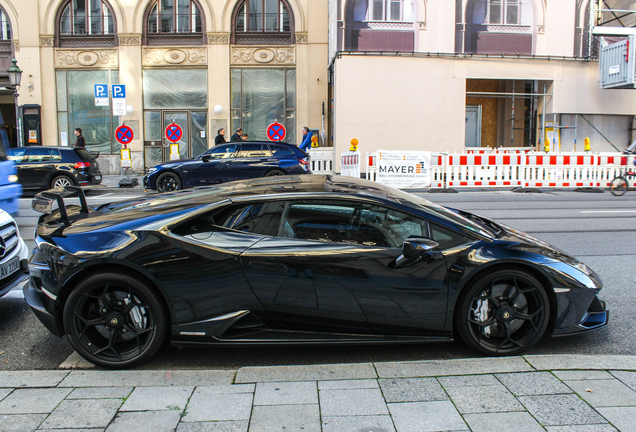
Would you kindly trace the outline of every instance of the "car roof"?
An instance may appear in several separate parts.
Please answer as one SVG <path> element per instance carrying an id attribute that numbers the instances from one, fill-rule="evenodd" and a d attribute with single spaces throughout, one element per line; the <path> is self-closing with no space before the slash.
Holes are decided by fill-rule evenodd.
<path id="1" fill-rule="evenodd" d="M 20 148 L 30 149 L 34 149 L 41 148 L 49 149 L 68 150 L 74 150 L 74 147 L 64 146 L 25 146 Z M 21 147 L 15 147 L 10 150 L 16 149 Z"/>

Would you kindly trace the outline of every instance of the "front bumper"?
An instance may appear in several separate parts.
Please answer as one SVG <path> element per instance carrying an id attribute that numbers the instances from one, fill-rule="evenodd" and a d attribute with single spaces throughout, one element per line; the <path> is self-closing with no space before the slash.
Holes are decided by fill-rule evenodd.
<path id="1" fill-rule="evenodd" d="M 609 324 L 609 317 L 610 313 L 605 302 L 598 297 L 598 293 L 594 290 L 590 293 L 585 293 L 580 290 L 569 290 L 561 292 L 557 291 L 557 319 L 555 328 L 552 335 L 556 337 L 587 332 L 601 329 L 605 327 Z"/>
<path id="2" fill-rule="evenodd" d="M 29 278 L 28 266 L 28 262 L 25 258 L 20 261 L 20 268 L 15 272 L 5 279 L 1 281 L 0 290 L 0 298 L 6 294 L 21 283 Z"/>

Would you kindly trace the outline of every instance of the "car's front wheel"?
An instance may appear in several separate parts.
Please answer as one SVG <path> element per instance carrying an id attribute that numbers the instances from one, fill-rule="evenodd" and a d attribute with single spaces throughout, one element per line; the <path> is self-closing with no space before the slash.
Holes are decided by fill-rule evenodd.
<path id="1" fill-rule="evenodd" d="M 64 328 L 72 345 L 79 354 L 91 363 L 107 368 L 127 368 L 146 361 L 157 351 L 166 337 L 168 324 L 168 316 L 162 301 L 153 289 L 133 276 L 125 273 L 104 272 L 95 274 L 84 279 L 70 294 L 64 306 L 63 318 Z"/>
<path id="2" fill-rule="evenodd" d="M 527 272 L 516 269 L 502 269 L 484 274 L 464 291 L 458 299 L 458 307 L 455 317 L 455 327 L 469 346 L 483 353 L 494 356 L 516 355 L 537 343 L 545 333 L 550 319 L 550 302 L 545 290 L 540 281 Z"/>
<path id="3" fill-rule="evenodd" d="M 156 183 L 156 188 L 158 192 L 170 192 L 179 190 L 183 187 L 179 176 L 174 173 L 170 172 L 166 172 L 158 176 Z"/>

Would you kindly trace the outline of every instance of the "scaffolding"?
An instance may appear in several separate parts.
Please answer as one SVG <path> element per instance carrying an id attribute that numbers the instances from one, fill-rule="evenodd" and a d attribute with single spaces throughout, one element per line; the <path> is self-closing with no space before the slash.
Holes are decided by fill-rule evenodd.
<path id="1" fill-rule="evenodd" d="M 593 52 L 594 37 L 603 36 L 623 36 L 636 35 L 636 0 L 590 0 L 588 43 L 588 56 Z"/>

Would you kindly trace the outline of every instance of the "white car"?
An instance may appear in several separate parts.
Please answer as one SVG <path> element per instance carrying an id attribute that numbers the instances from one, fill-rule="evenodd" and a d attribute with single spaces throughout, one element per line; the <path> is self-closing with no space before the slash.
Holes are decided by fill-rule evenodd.
<path id="1" fill-rule="evenodd" d="M 28 250 L 25 243 L 20 236 L 17 225 L 13 218 L 3 210 L 0 209 L 0 297 L 6 294 L 12 289 L 22 282 L 28 279 Z"/>

